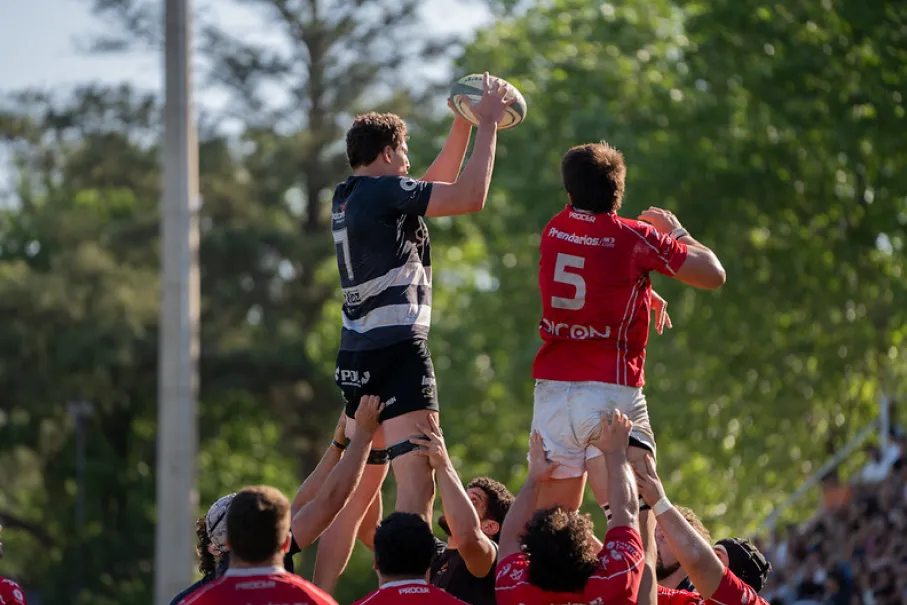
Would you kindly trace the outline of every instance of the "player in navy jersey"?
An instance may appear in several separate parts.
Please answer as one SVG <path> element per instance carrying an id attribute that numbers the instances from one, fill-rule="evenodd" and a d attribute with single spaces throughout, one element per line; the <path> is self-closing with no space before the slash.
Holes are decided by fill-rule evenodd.
<path id="1" fill-rule="evenodd" d="M 490 184 L 496 146 L 497 126 L 510 101 L 510 86 L 498 81 L 492 84 L 485 73 L 483 97 L 473 110 L 479 122 L 472 156 L 459 176 L 472 125 L 456 117 L 445 147 L 422 179 L 410 179 L 406 124 L 397 115 L 369 113 L 356 118 L 346 136 L 348 160 L 354 174 L 336 188 L 332 204 L 332 230 L 344 300 L 342 311 L 343 322 L 335 378 L 345 398 L 347 416 L 352 419 L 361 395 L 377 395 L 385 403 L 380 434 L 376 438 L 371 461 L 356 492 L 320 542 L 314 577 L 316 584 L 330 592 L 345 567 L 366 512 L 376 501 L 390 461 L 397 483 L 396 511 L 419 514 L 430 524 L 434 490 L 434 478 L 427 459 L 406 454 L 416 447 L 408 440 L 439 411 L 434 371 L 427 343 L 431 314 L 431 263 L 429 234 L 422 217 L 452 216 L 480 211 L 484 206 Z M 347 436 L 353 433 L 355 421 L 347 422 Z"/>

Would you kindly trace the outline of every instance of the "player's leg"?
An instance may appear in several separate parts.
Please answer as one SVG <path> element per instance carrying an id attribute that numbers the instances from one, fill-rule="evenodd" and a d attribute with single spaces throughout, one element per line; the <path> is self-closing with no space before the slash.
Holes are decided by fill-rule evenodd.
<path id="1" fill-rule="evenodd" d="M 434 370 L 427 343 L 424 339 L 395 344 L 395 358 L 393 368 L 393 375 L 388 378 L 389 384 L 387 388 L 390 398 L 383 413 L 382 428 L 397 488 L 395 511 L 419 514 L 430 524 L 435 491 L 434 474 L 427 459 L 410 453 L 417 447 L 408 442 L 412 437 L 422 434 L 418 426 L 429 426 L 429 417 L 438 420 L 438 401 Z"/>
<path id="2" fill-rule="evenodd" d="M 558 505 L 573 510 L 579 509 L 582 499 L 586 479 L 584 463 L 585 453 L 585 443 L 577 440 L 572 424 L 573 420 L 572 406 L 575 398 L 574 383 L 557 381 L 538 380 L 535 385 L 532 430 L 538 431 L 542 438 L 549 459 L 560 464 L 554 473 L 552 480 L 540 484 L 535 508 L 547 508 Z"/>
<path id="3" fill-rule="evenodd" d="M 645 469 L 645 458 L 647 454 L 655 455 L 656 445 L 648 414 L 646 400 L 641 388 L 626 387 L 618 385 L 604 385 L 604 389 L 610 393 L 609 398 L 613 406 L 620 410 L 629 417 L 633 424 L 627 456 L 632 468 L 641 470 Z M 604 458 L 596 448 L 588 447 L 587 452 L 586 468 L 589 473 L 589 483 L 596 501 L 604 508 L 607 515 L 608 492 L 607 494 L 608 477 Z M 588 417 L 589 424 L 593 421 L 591 413 Z"/>
<path id="4" fill-rule="evenodd" d="M 361 524 L 357 537 L 364 546 L 370 550 L 374 551 L 374 535 L 378 525 L 383 517 L 383 501 L 380 487 L 372 501 Z"/>
<path id="5" fill-rule="evenodd" d="M 313 584 L 329 593 L 333 593 L 336 584 L 347 565 L 351 556 L 357 535 L 362 533 L 361 529 L 376 501 L 380 507 L 380 490 L 388 471 L 386 459 L 371 461 L 366 467 L 359 484 L 344 507 L 319 540 L 313 577 Z M 373 452 L 384 447 L 380 428 L 373 442 Z M 347 418 L 347 436 L 350 438 L 355 427 L 355 420 Z M 371 538 L 374 533 L 374 526 L 371 526 Z M 363 540 L 368 547 L 370 542 Z M 368 533 L 368 524 L 364 531 Z"/>

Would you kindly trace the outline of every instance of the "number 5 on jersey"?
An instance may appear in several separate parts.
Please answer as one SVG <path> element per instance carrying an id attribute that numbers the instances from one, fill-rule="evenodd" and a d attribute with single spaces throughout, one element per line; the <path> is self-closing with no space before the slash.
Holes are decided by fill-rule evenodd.
<path id="1" fill-rule="evenodd" d="M 349 242 L 347 228 L 337 230 L 333 230 L 332 234 L 339 259 L 346 270 L 347 279 L 352 282 L 354 275 L 352 266 Z"/>
<path id="2" fill-rule="evenodd" d="M 556 260 L 553 282 L 571 285 L 576 289 L 573 298 L 567 298 L 552 296 L 551 303 L 552 309 L 579 310 L 585 305 L 586 285 L 582 276 L 577 273 L 571 273 L 567 269 L 580 269 L 584 268 L 585 258 L 563 253 L 558 253 Z"/>

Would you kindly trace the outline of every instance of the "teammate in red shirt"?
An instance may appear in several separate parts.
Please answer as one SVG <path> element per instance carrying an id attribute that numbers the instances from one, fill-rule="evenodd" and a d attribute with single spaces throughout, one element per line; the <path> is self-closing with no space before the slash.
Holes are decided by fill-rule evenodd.
<path id="1" fill-rule="evenodd" d="M 428 583 L 428 577 L 435 550 L 435 540 L 430 527 L 420 515 L 396 512 L 388 516 L 377 529 L 374 536 L 374 561 L 380 588 L 353 604 L 356 605 L 442 605 L 467 605 L 446 592 Z"/>
<path id="2" fill-rule="evenodd" d="M 26 605 L 26 599 L 23 591 L 19 585 L 11 580 L 0 577 L 0 605 Z M 0 542 L 0 559 L 4 555 L 2 542 Z M 0 533 L 2 533 L 3 526 L 0 524 Z"/>
<path id="3" fill-rule="evenodd" d="M 580 505 L 587 469 L 593 491 L 600 505 L 608 502 L 604 465 L 597 450 L 588 445 L 601 413 L 618 408 L 631 418 L 632 426 L 630 462 L 638 465 L 646 450 L 655 453 L 655 442 L 643 393 L 645 356 L 651 308 L 659 312 L 656 327 L 659 333 L 665 323 L 670 327 L 663 300 L 653 294 L 649 275 L 653 270 L 698 288 L 715 289 L 725 282 L 725 272 L 714 253 L 691 237 L 672 213 L 654 207 L 639 215 L 644 222 L 618 217 L 625 188 L 626 169 L 621 153 L 604 143 L 572 147 L 562 159 L 562 177 L 570 204 L 550 221 L 542 233 L 539 278 L 543 312 L 538 328 L 544 342 L 536 357 L 532 374 L 536 380 L 532 429 L 540 432 L 551 458 L 561 464 L 552 481 L 542 488 L 538 505 L 544 507 L 560 504 L 576 510 Z"/>
<path id="4" fill-rule="evenodd" d="M 709 603 L 715 605 L 769 605 L 758 595 L 773 567 L 755 546 L 747 540 L 730 538 L 719 541 L 714 549 L 708 542 L 669 501 L 655 469 L 655 461 L 651 455 L 647 455 L 641 472 L 637 473 L 640 493 L 657 518 L 659 528 L 671 550 L 695 587 L 697 592 L 658 587 L 658 605 L 683 605 L 699 603 Z"/>
<path id="5" fill-rule="evenodd" d="M 611 605 L 636 604 L 640 596 L 640 585 L 645 565 L 644 546 L 639 530 L 636 484 L 627 459 L 628 439 L 633 424 L 616 409 L 609 421 L 600 422 L 601 432 L 594 443 L 603 453 L 609 474 L 608 485 L 612 495 L 612 519 L 600 552 L 594 550 L 591 519 L 575 511 L 559 507 L 538 510 L 532 515 L 539 485 L 550 479 L 559 463 L 547 461 L 541 438 L 535 431 L 530 439 L 530 457 L 528 478 L 504 522 L 496 580 L 497 605 Z"/>
<path id="6" fill-rule="evenodd" d="M 286 571 L 283 566 L 284 554 L 290 549 L 290 503 L 278 489 L 265 486 L 256 486 L 243 489 L 235 495 L 227 513 L 227 542 L 231 552 L 230 567 L 222 577 L 206 585 L 182 601 L 182 605 L 267 605 L 279 603 L 291 603 L 295 605 L 337 605 L 330 595 L 296 575 Z"/>

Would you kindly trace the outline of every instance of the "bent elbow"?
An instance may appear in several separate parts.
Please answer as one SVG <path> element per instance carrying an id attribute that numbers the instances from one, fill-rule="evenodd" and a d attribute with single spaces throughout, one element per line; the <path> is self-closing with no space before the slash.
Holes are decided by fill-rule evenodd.
<path id="1" fill-rule="evenodd" d="M 723 286 L 726 282 L 726 270 L 720 265 L 718 265 L 709 278 L 706 289 L 715 290 Z"/>

